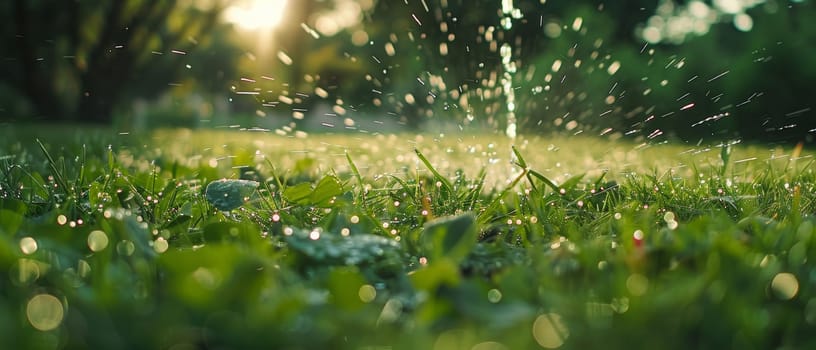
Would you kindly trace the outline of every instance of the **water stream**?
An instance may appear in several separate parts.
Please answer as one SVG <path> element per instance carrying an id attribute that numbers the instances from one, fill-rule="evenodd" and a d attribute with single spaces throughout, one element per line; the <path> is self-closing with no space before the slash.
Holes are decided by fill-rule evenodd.
<path id="1" fill-rule="evenodd" d="M 515 61 L 513 59 L 513 47 L 508 41 L 510 39 L 505 36 L 505 40 L 500 49 L 503 71 L 501 82 L 503 95 L 504 95 L 507 110 L 506 115 L 507 124 L 505 133 L 510 139 L 515 139 L 517 134 L 517 122 L 515 112 L 516 106 L 514 89 L 513 88 L 513 79 L 517 69 Z M 522 17 L 522 13 L 519 9 L 514 7 L 513 0 L 502 0 L 502 11 L 503 17 L 501 21 L 502 28 L 506 31 L 512 29 L 514 19 L 518 19 Z"/>

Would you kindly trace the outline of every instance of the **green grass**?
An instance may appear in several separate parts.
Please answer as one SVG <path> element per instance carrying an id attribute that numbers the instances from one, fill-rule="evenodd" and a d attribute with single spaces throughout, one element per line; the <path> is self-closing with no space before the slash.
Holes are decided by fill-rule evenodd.
<path id="1" fill-rule="evenodd" d="M 52 130 L 25 131 L 7 128 L 0 145 L 0 343 L 10 348 L 344 348 L 357 349 L 694 348 L 814 348 L 813 328 L 816 324 L 816 219 L 816 178 L 809 149 L 633 144 L 578 137 L 540 137 L 511 141 L 495 135 L 315 135 L 294 139 L 255 132 L 160 131 L 144 135 L 121 135 L 111 131 L 71 132 Z"/>

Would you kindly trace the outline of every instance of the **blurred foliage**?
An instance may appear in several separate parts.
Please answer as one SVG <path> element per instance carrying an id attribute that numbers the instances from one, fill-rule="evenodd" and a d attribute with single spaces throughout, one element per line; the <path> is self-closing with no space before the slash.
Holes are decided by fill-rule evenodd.
<path id="1" fill-rule="evenodd" d="M 200 93 L 224 92 L 236 74 L 236 47 L 230 42 L 228 26 L 219 21 L 220 13 L 230 1 L 211 1 L 206 7 L 200 2 L 182 2 L 159 0 L 135 1 L 62 1 L 58 2 L 13 0 L 0 5 L 2 40 L 0 48 L 4 53 L 4 63 L 0 69 L 3 77 L 0 83 L 3 119 L 23 121 L 43 120 L 111 123 L 115 112 L 127 111 L 135 99 L 153 99 L 172 89 L 184 90 L 189 95 L 194 89 Z"/>

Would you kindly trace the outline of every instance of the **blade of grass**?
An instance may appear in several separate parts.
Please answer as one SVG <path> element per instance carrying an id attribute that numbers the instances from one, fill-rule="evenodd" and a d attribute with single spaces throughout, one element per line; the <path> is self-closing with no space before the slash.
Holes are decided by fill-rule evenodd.
<path id="1" fill-rule="evenodd" d="M 528 170 L 527 173 L 528 179 L 532 185 L 533 181 L 530 177 L 531 176 L 543 182 L 555 192 L 559 192 L 559 188 L 557 185 L 542 174 L 534 170 Z"/>
<path id="2" fill-rule="evenodd" d="M 493 199 L 487 206 L 484 211 L 480 212 L 477 218 L 478 222 L 483 224 L 487 222 L 486 220 L 487 216 L 491 214 L 495 209 L 495 208 L 508 193 L 515 188 L 521 179 L 528 175 L 529 169 L 523 169 L 511 182 L 508 186 L 507 186 L 497 195 Z"/>
<path id="3" fill-rule="evenodd" d="M 68 184 L 63 175 L 59 170 L 55 161 L 43 143 L 38 139 L 36 139 L 37 144 L 45 156 L 48 162 L 50 168 L 53 173 L 55 180 L 62 189 L 62 190 L 66 196 L 70 195 Z"/>
<path id="4" fill-rule="evenodd" d="M 437 171 L 426 157 L 422 153 L 422 152 L 415 148 L 414 150 L 418 157 L 434 176 L 436 180 L 441 182 L 446 189 L 452 192 L 453 191 L 453 187 L 449 180 L 443 176 Z"/>
<path id="5" fill-rule="evenodd" d="M 354 176 L 360 188 L 359 193 L 355 199 L 362 202 L 365 197 L 365 186 L 361 175 L 358 168 L 351 158 L 350 154 L 346 150 L 345 154 L 347 161 Z"/>
<path id="6" fill-rule="evenodd" d="M 528 167 L 526 161 L 516 147 L 514 145 L 510 147 L 515 155 L 516 162 L 515 160 L 516 165 L 517 165 L 523 169 L 525 169 Z"/>

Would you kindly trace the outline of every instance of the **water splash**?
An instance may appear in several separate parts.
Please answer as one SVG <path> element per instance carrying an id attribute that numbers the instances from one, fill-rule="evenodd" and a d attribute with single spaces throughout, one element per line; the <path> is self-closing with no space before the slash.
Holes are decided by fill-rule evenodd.
<path id="1" fill-rule="evenodd" d="M 500 47 L 500 55 L 502 60 L 503 72 L 501 83 L 507 109 L 506 120 L 507 120 L 506 135 L 512 139 L 515 139 L 517 135 L 517 122 L 515 112 L 516 106 L 515 95 L 512 84 L 514 76 L 517 71 L 517 68 L 512 56 L 513 48 L 507 41 Z M 501 23 L 504 30 L 508 30 L 512 29 L 514 19 L 518 19 L 522 17 L 520 9 L 514 7 L 513 0 L 502 0 L 502 12 L 503 16 Z"/>

